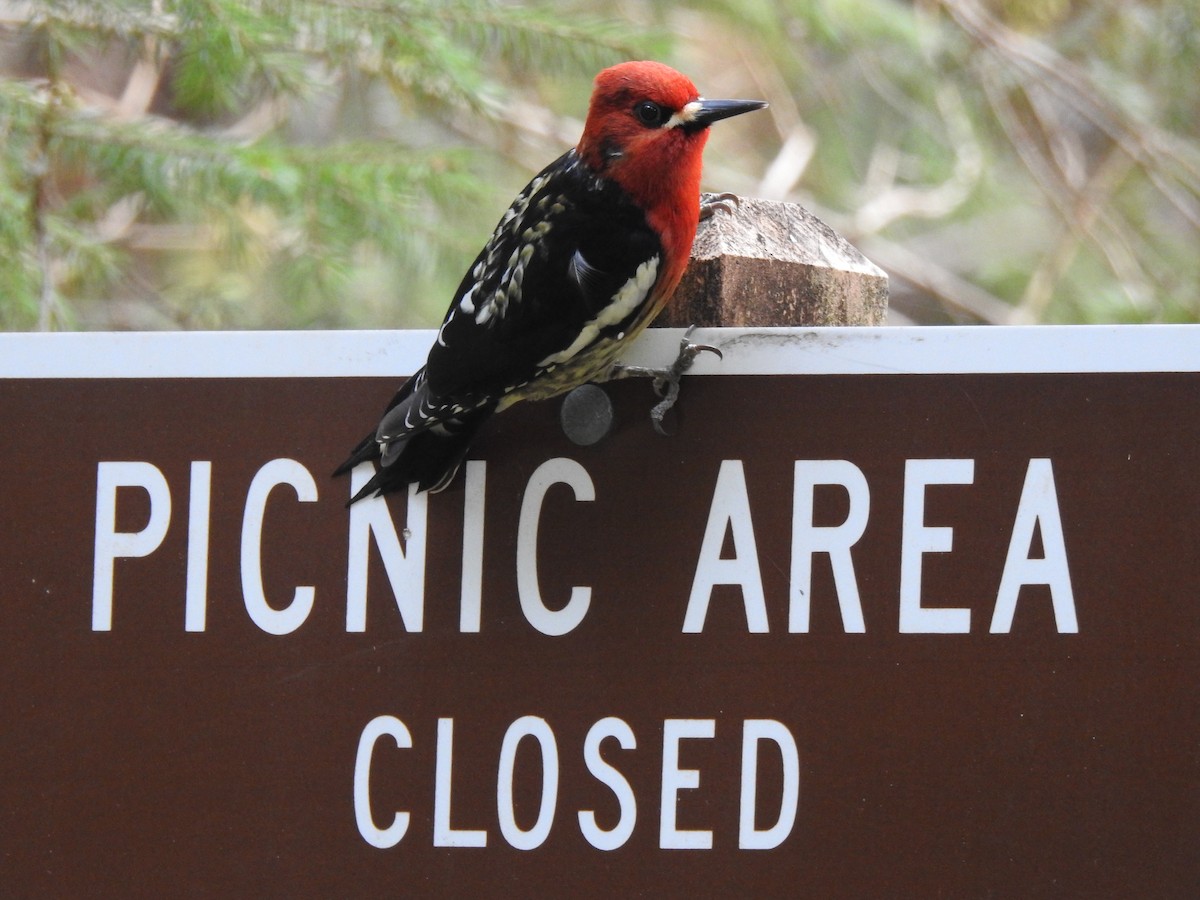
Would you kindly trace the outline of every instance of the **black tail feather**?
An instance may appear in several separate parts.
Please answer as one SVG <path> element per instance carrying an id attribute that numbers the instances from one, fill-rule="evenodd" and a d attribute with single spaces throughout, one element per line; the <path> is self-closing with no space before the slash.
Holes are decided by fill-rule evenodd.
<path id="1" fill-rule="evenodd" d="M 347 459 L 332 472 L 332 477 L 338 477 L 347 473 L 360 463 L 369 460 L 379 459 L 381 454 L 379 446 L 375 438 L 373 431 L 363 439 L 351 452 Z"/>
<path id="2" fill-rule="evenodd" d="M 374 494 L 385 494 L 406 489 L 411 484 L 416 484 L 421 491 L 437 492 L 447 487 L 453 480 L 467 455 L 470 445 L 479 429 L 494 411 L 494 405 L 487 405 L 436 427 L 415 433 L 404 439 L 398 454 L 389 453 L 390 463 L 379 466 L 373 476 L 350 500 L 347 505 Z M 361 462 L 381 459 L 380 446 L 372 433 L 359 444 L 334 474 L 344 474 Z"/>

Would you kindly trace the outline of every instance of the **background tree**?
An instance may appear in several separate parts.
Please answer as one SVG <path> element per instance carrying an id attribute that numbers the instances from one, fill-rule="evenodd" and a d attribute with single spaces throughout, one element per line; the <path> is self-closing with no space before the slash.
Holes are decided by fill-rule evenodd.
<path id="1" fill-rule="evenodd" d="M 840 230 L 892 274 L 893 322 L 1196 321 L 1200 316 L 1200 32 L 1196 0 L 706 0 L 667 4 L 621 0 L 521 4 L 480 0 L 126 0 L 104 3 L 0 0 L 0 323 L 5 327 L 397 327 L 433 325 L 474 252 L 528 175 L 577 140 L 593 72 L 621 58 L 655 56 L 683 68 L 712 96 L 765 96 L 771 114 L 713 135 L 706 170 L 711 187 L 804 203 Z"/>
<path id="2" fill-rule="evenodd" d="M 488 130 L 506 117 L 506 81 L 515 70 L 534 69 L 545 77 L 588 72 L 636 50 L 622 29 L 586 17 L 502 4 L 429 0 L 352 0 L 345 2 L 222 0 L 36 0 L 7 7 L 0 57 L 8 77 L 0 84 L 0 255 L 5 260 L 0 315 L 5 327 L 278 327 L 421 322 L 445 302 L 437 264 L 462 236 L 454 222 L 472 217 L 467 205 L 482 202 L 495 165 L 464 148 L 489 142 Z M 390 302 L 399 293 L 413 302 Z"/>

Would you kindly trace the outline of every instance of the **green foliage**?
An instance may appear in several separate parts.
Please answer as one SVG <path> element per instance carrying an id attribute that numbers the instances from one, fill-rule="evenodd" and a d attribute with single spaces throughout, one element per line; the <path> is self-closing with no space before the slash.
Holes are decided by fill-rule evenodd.
<path id="1" fill-rule="evenodd" d="M 4 262 L 0 325 L 5 328 L 94 326 L 179 327 L 339 326 L 359 322 L 353 290 L 390 288 L 362 274 L 384 259 L 436 255 L 457 243 L 441 212 L 481 198 L 488 189 L 465 134 L 494 130 L 515 71 L 585 75 L 634 51 L 628 31 L 581 15 L 567 20 L 544 8 L 452 0 L 126 0 L 112 3 L 32 0 L 26 18 L 0 48 L 0 215 L 0 257 Z M 338 106 L 353 94 L 396 123 L 388 133 L 338 115 Z M 404 305 L 440 307 L 445 300 L 410 279 Z M 313 125 L 322 104 L 336 112 Z"/>
<path id="2" fill-rule="evenodd" d="M 951 321 L 1026 322 L 1200 320 L 1200 81 L 1200 9 L 1194 0 L 1016 0 L 787 0 L 742 4 L 726 0 L 707 0 L 700 7 L 722 21 L 724 56 L 749 70 L 758 84 L 777 87 L 771 108 L 782 146 L 772 161 L 769 149 L 760 166 L 777 172 L 800 158 L 789 178 L 764 178 L 758 190 L 809 205 L 888 270 L 892 277 L 893 311 L 920 321 L 944 320 L 928 313 L 933 299 Z"/>
<path id="3" fill-rule="evenodd" d="M 592 74 L 620 58 L 659 57 L 684 69 L 710 95 L 763 96 L 771 111 L 715 133 L 706 155 L 706 187 L 805 203 L 891 274 L 894 322 L 1200 321 L 1200 11 L 1195 0 L 695 0 L 679 3 L 560 0 L 29 0 L 0 33 L 0 327 L 397 327 L 434 325 L 467 264 L 527 176 L 575 141 Z"/>

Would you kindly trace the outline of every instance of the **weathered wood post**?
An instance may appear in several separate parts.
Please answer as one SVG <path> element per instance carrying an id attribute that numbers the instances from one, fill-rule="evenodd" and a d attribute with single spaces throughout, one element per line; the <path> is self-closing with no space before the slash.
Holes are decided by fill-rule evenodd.
<path id="1" fill-rule="evenodd" d="M 883 325 L 888 303 L 888 276 L 830 227 L 799 205 L 747 198 L 701 222 L 694 244 L 691 263 L 671 304 L 655 323 L 658 327 L 714 326 L 743 327 L 851 325 Z"/>
<path id="2" fill-rule="evenodd" d="M 829 226 L 799 205 L 756 199 L 731 202 L 700 223 L 688 268 L 672 302 L 653 324 L 657 327 L 759 327 L 857 325 L 882 325 L 885 319 L 888 299 L 888 276 Z M 614 420 L 613 406 L 606 391 L 595 385 L 583 385 L 566 395 L 560 409 L 560 421 L 567 438 L 584 447 L 597 443 L 608 436 Z M 672 395 L 654 411 L 656 427 L 674 400 Z"/>

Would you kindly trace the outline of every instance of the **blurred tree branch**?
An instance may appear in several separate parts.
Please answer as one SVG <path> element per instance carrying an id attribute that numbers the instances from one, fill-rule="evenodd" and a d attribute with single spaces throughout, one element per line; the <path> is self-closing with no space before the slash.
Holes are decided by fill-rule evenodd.
<path id="1" fill-rule="evenodd" d="M 938 0 L 955 21 L 988 56 L 974 64 L 990 106 L 1018 156 L 1064 222 L 1060 235 L 1031 276 L 1014 315 L 1021 320 L 1040 321 L 1050 304 L 1055 290 L 1076 256 L 1082 242 L 1089 241 L 1100 251 L 1132 308 L 1143 314 L 1152 313 L 1153 280 L 1130 243 L 1138 231 L 1114 209 L 1113 196 L 1136 167 L 1193 228 L 1200 228 L 1200 170 L 1181 140 L 1115 104 L 1085 73 L 1046 44 L 1007 28 L 972 0 Z M 1090 150 L 1064 111 L 1075 114 L 1111 141 L 1108 149 Z M 1025 101 L 1019 108 L 1015 95 Z"/>
<path id="2" fill-rule="evenodd" d="M 1200 64 L 1200 25 L 1195 4 L 1176 0 L 1048 4 L 1038 0 L 913 0 L 825 0 L 757 6 L 758 19 L 722 0 L 709 0 L 702 8 L 737 30 L 737 60 L 783 113 L 773 148 L 763 148 L 760 192 L 805 203 L 855 241 L 893 274 L 893 308 L 899 320 L 1011 322 L 1072 321 L 1196 321 L 1200 312 L 1200 137 L 1197 133 L 1200 94 L 1194 74 Z"/>
<path id="3" fill-rule="evenodd" d="M 706 186 L 805 203 L 891 272 L 896 322 L 1200 321 L 1200 81 L 1200 24 L 1195 0 L 1007 0 L 688 0 L 668 6 L 631 0 L 262 0 L 0 0 L 0 258 L 5 264 L 0 327 L 390 327 L 434 324 L 471 255 L 527 175 L 577 139 L 590 78 L 601 66 L 629 56 L 656 56 L 683 68 L 709 95 L 764 96 L 771 112 L 737 129 L 716 130 L 706 156 Z"/>
<path id="4" fill-rule="evenodd" d="M 536 61 L 539 78 L 569 72 L 583 76 L 634 51 L 630 29 L 590 16 L 481 0 L 130 0 L 99 4 L 82 0 L 0 1 L 0 131 L 0 255 L 8 274 L 0 297 L 0 327 L 129 326 L 337 325 L 360 321 L 360 307 L 345 297 L 376 260 L 426 257 L 459 234 L 439 213 L 483 193 L 492 171 L 467 164 L 470 141 L 430 141 L 451 119 L 491 122 L 511 91 L 514 73 Z M 440 308 L 442 297 L 391 297 L 394 319 L 421 318 L 426 303 Z M 347 122 L 361 97 L 372 109 L 362 122 Z M 384 134 L 373 122 L 378 113 L 394 123 Z"/>

